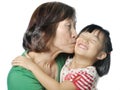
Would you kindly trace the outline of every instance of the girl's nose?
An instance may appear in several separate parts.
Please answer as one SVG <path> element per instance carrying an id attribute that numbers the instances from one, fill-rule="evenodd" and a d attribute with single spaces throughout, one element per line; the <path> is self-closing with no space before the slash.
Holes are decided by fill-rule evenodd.
<path id="1" fill-rule="evenodd" d="M 81 39 L 82 42 L 86 44 L 88 44 L 88 38 L 85 38 L 85 37 Z"/>

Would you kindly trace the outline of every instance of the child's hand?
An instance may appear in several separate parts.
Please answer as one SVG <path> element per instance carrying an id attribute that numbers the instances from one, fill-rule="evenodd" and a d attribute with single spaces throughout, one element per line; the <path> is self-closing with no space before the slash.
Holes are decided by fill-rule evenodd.
<path id="1" fill-rule="evenodd" d="M 29 58 L 21 56 L 16 57 L 12 62 L 12 65 L 15 66 L 21 66 L 29 70 L 35 69 L 33 68 L 37 66 L 30 58 Z"/>

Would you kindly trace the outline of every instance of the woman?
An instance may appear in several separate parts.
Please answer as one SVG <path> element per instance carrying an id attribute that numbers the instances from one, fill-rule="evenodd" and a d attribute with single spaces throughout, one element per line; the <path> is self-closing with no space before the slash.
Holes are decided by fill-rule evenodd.
<path id="1" fill-rule="evenodd" d="M 30 22 L 26 31 L 23 38 L 23 46 L 25 50 L 25 53 L 23 53 L 23 57 L 24 56 L 27 58 L 31 58 L 33 62 L 39 66 L 45 73 L 54 79 L 56 79 L 58 82 L 59 80 L 60 71 L 65 62 L 66 58 L 68 55 L 63 53 L 67 53 L 72 54 L 74 49 L 76 38 L 77 35 L 76 34 L 75 28 L 76 20 L 75 12 L 74 8 L 67 5 L 63 3 L 59 2 L 48 2 L 39 6 L 34 12 L 31 18 Z M 8 85 L 8 90 L 45 90 L 45 89 L 39 82 L 32 73 L 24 68 L 20 67 L 12 67 L 8 75 L 7 83 Z"/>

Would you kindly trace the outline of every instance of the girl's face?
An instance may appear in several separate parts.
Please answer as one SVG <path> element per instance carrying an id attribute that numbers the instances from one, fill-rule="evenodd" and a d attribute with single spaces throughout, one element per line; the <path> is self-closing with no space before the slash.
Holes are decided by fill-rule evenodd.
<path id="1" fill-rule="evenodd" d="M 75 50 L 75 54 L 82 55 L 90 59 L 96 59 L 96 58 L 100 53 L 102 51 L 103 47 L 104 36 L 103 33 L 98 30 L 94 30 L 94 31 L 90 33 L 88 32 L 82 32 L 79 36 L 76 41 Z"/>
<path id="2" fill-rule="evenodd" d="M 75 23 L 76 25 L 75 21 L 74 21 L 70 19 L 66 19 L 64 20 L 60 22 L 59 21 L 58 27 L 56 33 L 56 37 L 55 35 L 54 42 L 53 43 L 56 48 L 62 52 L 69 53 L 73 53 L 76 40 L 77 34 L 75 28 Z"/>

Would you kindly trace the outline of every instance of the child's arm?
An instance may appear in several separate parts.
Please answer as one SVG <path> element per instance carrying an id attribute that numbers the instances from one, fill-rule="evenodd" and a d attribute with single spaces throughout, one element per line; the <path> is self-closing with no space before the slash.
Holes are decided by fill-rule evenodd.
<path id="1" fill-rule="evenodd" d="M 21 58 L 15 58 L 17 59 L 13 60 L 12 64 L 15 66 L 18 65 L 30 70 L 31 70 L 36 77 L 45 88 L 49 90 L 76 90 L 76 88 L 74 84 L 70 81 L 65 81 L 61 83 L 58 82 L 49 76 L 43 71 L 40 69 L 40 67 L 35 64 L 35 63 L 28 59 L 24 57 L 19 57 Z"/>

